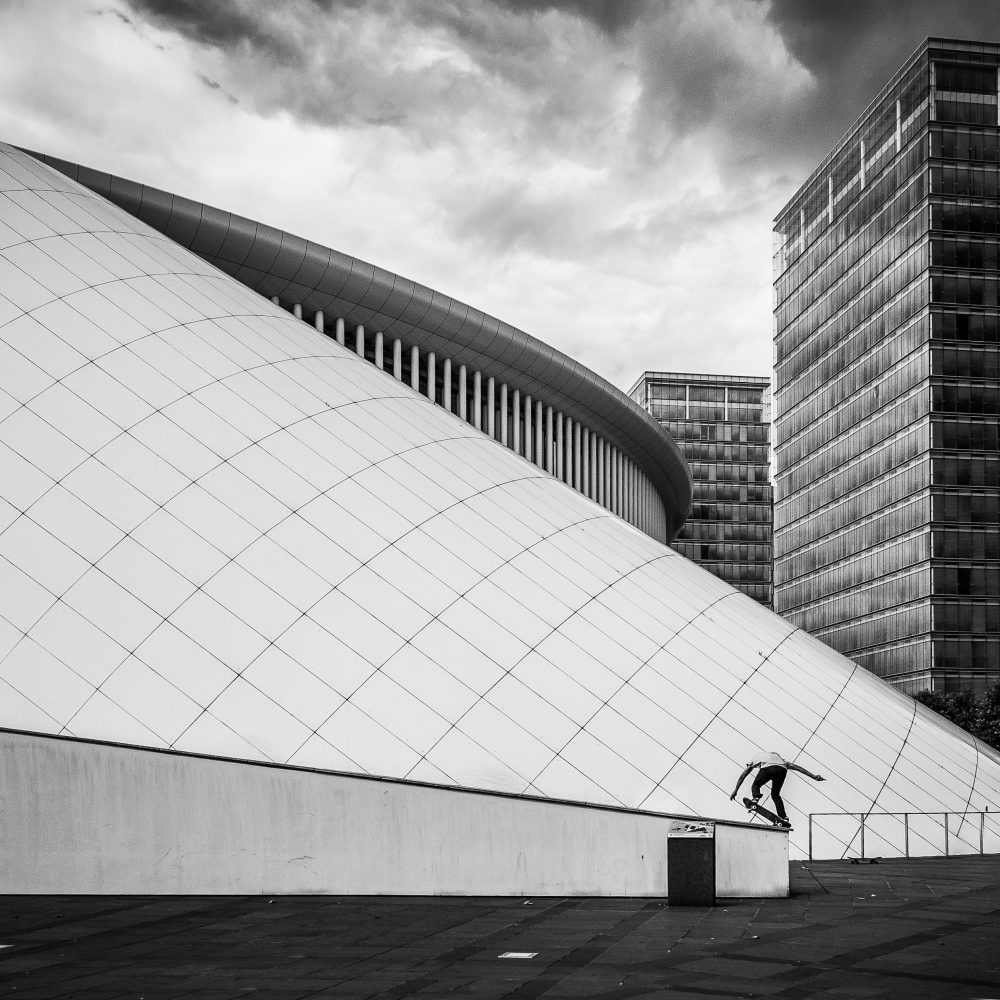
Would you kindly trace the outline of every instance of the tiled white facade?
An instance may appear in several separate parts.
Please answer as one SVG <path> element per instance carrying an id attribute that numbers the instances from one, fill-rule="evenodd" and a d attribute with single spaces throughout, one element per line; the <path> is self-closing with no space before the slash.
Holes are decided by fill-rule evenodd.
<path id="1" fill-rule="evenodd" d="M 263 295 L 412 388 L 658 540 L 670 542 L 681 529 L 691 502 L 692 479 L 676 442 L 647 412 L 618 389 L 573 359 L 520 330 L 469 305 L 378 266 L 248 218 L 131 180 L 38 152 L 24 151 L 119 207 L 246 286 Z"/>
<path id="2" fill-rule="evenodd" d="M 0 150 L 0 727 L 664 811 L 739 817 L 728 795 L 743 764 L 760 748 L 777 750 L 830 779 L 819 785 L 795 775 L 785 785 L 798 848 L 804 851 L 808 813 L 1000 811 L 1000 757 L 525 459 L 93 193 L 19 152 Z M 857 851 L 857 820 L 831 818 L 815 825 L 816 853 L 827 856 Z M 889 853 L 901 843 L 902 820 L 871 818 L 867 853 Z M 943 829 L 923 819 L 910 828 L 910 853 L 940 853 Z M 978 849 L 979 819 L 951 822 L 950 850 Z"/>

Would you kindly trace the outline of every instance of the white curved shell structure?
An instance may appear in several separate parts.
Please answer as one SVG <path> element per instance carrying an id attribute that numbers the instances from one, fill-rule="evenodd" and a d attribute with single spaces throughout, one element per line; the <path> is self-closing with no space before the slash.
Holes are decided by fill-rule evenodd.
<path id="1" fill-rule="evenodd" d="M 2 146 L 0 215 L 0 725 L 12 729 L 686 814 L 739 817 L 728 796 L 743 765 L 762 749 L 776 751 L 829 779 L 819 785 L 795 774 L 785 784 L 798 850 L 805 851 L 809 813 L 954 813 L 1000 809 L 999 756 L 608 511 L 113 205 L 24 154 Z M 857 815 L 814 819 L 814 852 L 822 857 L 857 852 Z M 902 850 L 903 817 L 867 819 L 868 854 Z M 908 820 L 911 854 L 943 851 L 941 819 Z M 979 820 L 951 818 L 950 851 L 979 849 Z"/>

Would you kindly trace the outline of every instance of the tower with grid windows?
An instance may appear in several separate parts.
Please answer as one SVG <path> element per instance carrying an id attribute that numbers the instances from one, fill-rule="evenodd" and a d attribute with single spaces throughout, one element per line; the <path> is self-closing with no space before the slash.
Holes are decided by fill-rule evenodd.
<path id="1" fill-rule="evenodd" d="M 930 38 L 906 62 L 780 213 L 775 221 L 775 610 L 903 690 L 981 688 L 1000 675 L 1000 281 L 996 272 L 1000 245 L 1000 45 Z"/>
<path id="2" fill-rule="evenodd" d="M 645 371 L 629 392 L 633 399 L 654 416 L 679 445 L 690 466 L 693 483 L 692 503 L 686 522 L 671 546 L 766 607 L 771 607 L 772 549 L 772 488 L 770 482 L 770 379 L 745 376 L 701 375 Z"/>

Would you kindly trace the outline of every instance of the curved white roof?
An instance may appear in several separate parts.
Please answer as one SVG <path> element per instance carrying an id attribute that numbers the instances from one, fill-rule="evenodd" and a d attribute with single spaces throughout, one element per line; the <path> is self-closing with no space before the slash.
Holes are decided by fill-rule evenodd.
<path id="1" fill-rule="evenodd" d="M 658 492 L 663 508 L 666 532 L 649 532 L 668 542 L 681 530 L 693 496 L 690 471 L 675 441 L 664 428 L 626 394 L 578 362 L 523 331 L 449 296 L 362 260 L 264 224 L 149 186 L 43 154 L 32 154 L 132 214 L 254 290 L 300 308 L 308 317 L 324 310 L 328 319 L 341 316 L 350 326 L 362 326 L 464 365 L 541 401 L 596 432 L 635 461 Z"/>
<path id="2" fill-rule="evenodd" d="M 727 797 L 741 768 L 763 748 L 827 776 L 821 785 L 794 774 L 785 785 L 799 849 L 805 849 L 806 813 L 960 812 L 1000 807 L 1000 757 L 831 650 L 277 307 L 104 199 L 25 155 L 3 147 L 0 160 L 0 725 L 9 728 L 672 812 L 739 816 Z M 819 820 L 815 850 L 827 857 L 854 850 L 855 819 Z M 931 823 L 910 834 L 913 854 L 941 851 L 940 830 Z M 868 824 L 868 853 L 878 853 L 881 836 L 900 842 L 902 820 Z M 951 829 L 951 848 L 978 840 L 978 827 L 960 823 Z"/>

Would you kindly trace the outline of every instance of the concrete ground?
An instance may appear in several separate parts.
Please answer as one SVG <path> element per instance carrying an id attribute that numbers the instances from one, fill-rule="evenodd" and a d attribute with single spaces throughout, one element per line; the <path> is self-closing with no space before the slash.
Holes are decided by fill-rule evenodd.
<path id="1" fill-rule="evenodd" d="M 72 998 L 150 1000 L 256 998 L 500 998 L 781 997 L 1000 998 L 1000 856 L 886 861 L 853 865 L 848 862 L 793 862 L 790 899 L 726 901 L 715 908 L 670 908 L 665 901 L 644 899 L 315 897 L 0 897 L 0 995 L 41 1000 Z M 528 953 L 531 957 L 501 957 L 505 952 Z"/>

